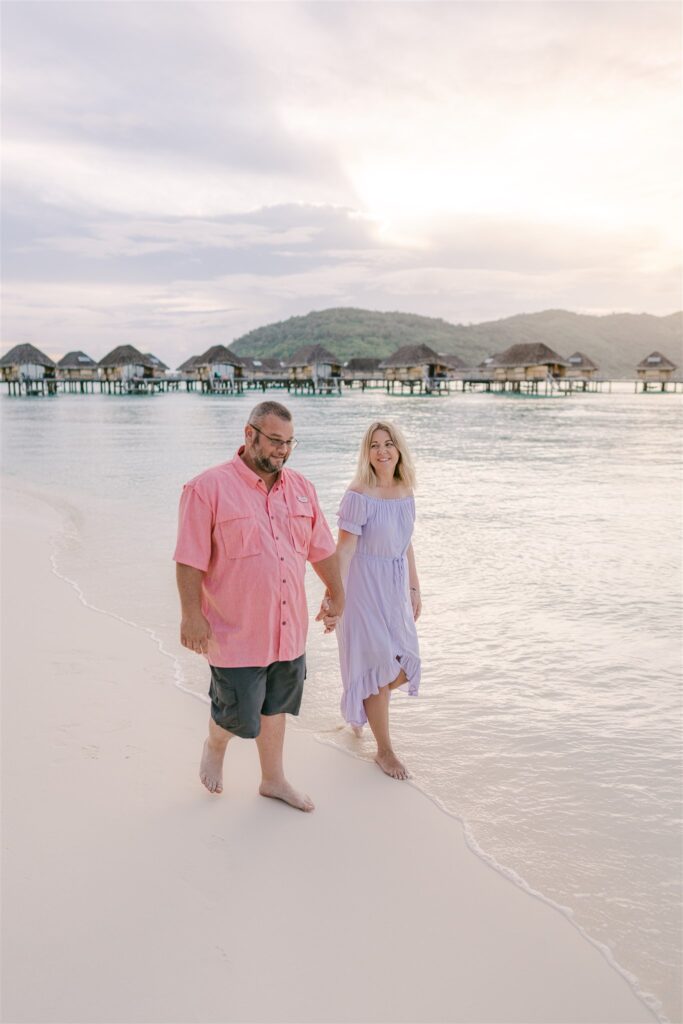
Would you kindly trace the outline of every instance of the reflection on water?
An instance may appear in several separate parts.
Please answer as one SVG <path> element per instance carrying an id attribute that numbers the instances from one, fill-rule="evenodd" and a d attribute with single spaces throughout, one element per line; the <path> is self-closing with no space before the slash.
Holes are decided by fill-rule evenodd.
<path id="1" fill-rule="evenodd" d="M 300 445 L 291 463 L 313 480 L 330 521 L 354 469 L 358 440 L 372 418 L 398 419 L 412 442 L 419 470 L 415 543 L 425 606 L 419 629 L 423 659 L 422 695 L 416 700 L 397 695 L 391 704 L 396 745 L 421 787 L 466 821 L 481 847 L 548 897 L 571 909 L 590 935 L 608 945 L 621 965 L 638 976 L 641 986 L 661 998 L 671 1019 L 679 1019 L 680 855 L 678 840 L 680 757 L 680 667 L 680 396 L 598 395 L 522 400 L 480 394 L 428 400 L 365 393 L 325 399 L 291 398 Z M 39 402 L 3 400 L 5 472 L 30 480 L 77 507 L 59 557 L 64 571 L 79 581 L 90 601 L 155 629 L 178 654 L 189 687 L 205 692 L 206 670 L 199 660 L 177 647 L 177 611 L 171 559 L 178 494 L 183 481 L 234 454 L 251 401 L 178 394 L 148 399 L 70 396 Z M 313 625 L 302 724 L 362 756 L 371 757 L 372 744 L 341 728 L 336 642 Z M 319 606 L 320 581 L 309 573 L 310 610 Z"/>

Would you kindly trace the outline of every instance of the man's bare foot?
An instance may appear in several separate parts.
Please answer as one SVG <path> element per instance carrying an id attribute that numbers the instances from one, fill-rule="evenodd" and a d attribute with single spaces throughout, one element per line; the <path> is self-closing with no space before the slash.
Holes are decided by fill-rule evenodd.
<path id="1" fill-rule="evenodd" d="M 259 789 L 259 793 L 263 796 L 281 800 L 302 811 L 307 812 L 314 810 L 314 804 L 308 795 L 300 793 L 294 789 L 285 779 L 280 783 L 270 783 L 262 782 Z"/>
<path id="2" fill-rule="evenodd" d="M 410 777 L 408 770 L 396 756 L 393 751 L 378 752 L 374 760 L 384 772 L 391 777 L 398 780 L 404 780 Z"/>
<path id="3" fill-rule="evenodd" d="M 209 792 L 217 795 L 223 792 L 222 775 L 222 770 L 225 753 L 225 747 L 221 750 L 216 749 L 207 739 L 204 744 L 199 773 L 201 782 Z"/>

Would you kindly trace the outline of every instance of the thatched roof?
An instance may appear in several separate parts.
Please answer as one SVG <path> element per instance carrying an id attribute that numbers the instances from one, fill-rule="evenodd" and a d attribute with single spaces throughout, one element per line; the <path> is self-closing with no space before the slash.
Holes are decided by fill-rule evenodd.
<path id="1" fill-rule="evenodd" d="M 240 359 L 244 367 L 257 373 L 265 371 L 273 372 L 282 369 L 282 364 L 280 360 L 274 357 L 260 357 L 241 355 Z"/>
<path id="2" fill-rule="evenodd" d="M 365 357 L 351 357 L 345 365 L 346 369 L 353 372 L 363 372 L 361 371 L 371 372 L 377 370 L 381 361 L 379 358 Z"/>
<path id="3" fill-rule="evenodd" d="M 195 359 L 195 367 L 208 365 L 223 364 L 237 366 L 243 366 L 241 359 L 232 351 L 224 345 L 219 344 L 213 346 Z"/>
<path id="4" fill-rule="evenodd" d="M 319 344 L 300 347 L 286 363 L 286 367 L 298 367 L 311 365 L 315 363 L 328 363 L 341 365 L 340 360 L 327 349 L 323 346 Z"/>
<path id="5" fill-rule="evenodd" d="M 164 370 L 164 371 L 168 369 L 168 366 L 152 353 L 146 353 L 145 356 L 153 364 L 154 368 Z"/>
<path id="6" fill-rule="evenodd" d="M 99 361 L 99 366 L 104 368 L 135 364 L 151 369 L 154 365 L 147 356 L 144 355 L 132 345 L 122 345 L 115 348 Z"/>
<path id="7" fill-rule="evenodd" d="M 457 370 L 466 368 L 468 364 L 454 353 L 438 353 L 438 356 L 441 363 L 450 369 Z"/>
<path id="8" fill-rule="evenodd" d="M 69 352 L 58 361 L 57 367 L 61 369 L 72 369 L 95 368 L 98 364 L 89 356 L 80 350 Z"/>
<path id="9" fill-rule="evenodd" d="M 566 360 L 543 343 L 539 342 L 531 343 L 518 343 L 495 355 L 490 365 L 501 368 L 550 364 L 565 366 L 569 365 Z"/>
<path id="10" fill-rule="evenodd" d="M 426 364 L 437 364 L 444 365 L 443 359 L 435 351 L 425 344 L 407 345 L 400 348 L 380 363 L 378 368 L 411 367 Z"/>
<path id="11" fill-rule="evenodd" d="M 29 364 L 33 364 L 45 367 L 55 367 L 55 362 L 48 357 L 34 346 L 30 344 L 26 343 L 17 345 L 10 349 L 0 361 L 0 367 L 8 367 L 14 365 Z"/>
<path id="12" fill-rule="evenodd" d="M 190 371 L 194 369 L 200 357 L 196 355 L 190 357 L 177 367 L 177 371 Z"/>
<path id="13" fill-rule="evenodd" d="M 598 366 L 594 361 L 581 352 L 577 351 L 567 358 L 567 362 L 571 367 L 576 369 L 597 370 Z"/>
<path id="14" fill-rule="evenodd" d="M 662 369 L 673 370 L 677 368 L 675 364 L 657 350 L 646 357 L 638 364 L 637 369 Z"/>

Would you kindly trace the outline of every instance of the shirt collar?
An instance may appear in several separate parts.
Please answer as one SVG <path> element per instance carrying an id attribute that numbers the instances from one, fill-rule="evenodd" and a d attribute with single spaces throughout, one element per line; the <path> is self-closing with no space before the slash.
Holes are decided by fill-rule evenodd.
<path id="1" fill-rule="evenodd" d="M 244 451 L 244 444 L 238 448 L 232 463 L 238 473 L 246 483 L 255 488 L 261 484 L 265 490 L 265 484 L 261 477 L 248 467 L 240 457 Z M 278 476 L 275 486 L 279 484 L 284 486 L 285 470 L 283 467 Z"/>

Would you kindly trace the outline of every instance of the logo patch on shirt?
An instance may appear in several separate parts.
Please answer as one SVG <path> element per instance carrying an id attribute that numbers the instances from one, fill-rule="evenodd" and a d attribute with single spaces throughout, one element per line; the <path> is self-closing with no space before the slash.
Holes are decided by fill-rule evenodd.
<path id="1" fill-rule="evenodd" d="M 297 495 L 297 500 L 301 502 L 306 503 L 309 501 L 308 497 L 304 495 Z"/>

